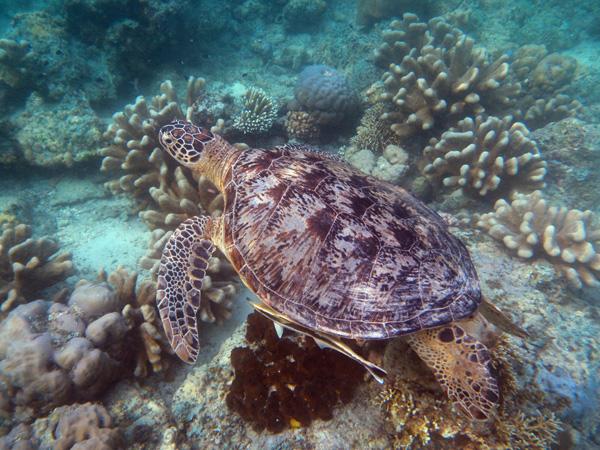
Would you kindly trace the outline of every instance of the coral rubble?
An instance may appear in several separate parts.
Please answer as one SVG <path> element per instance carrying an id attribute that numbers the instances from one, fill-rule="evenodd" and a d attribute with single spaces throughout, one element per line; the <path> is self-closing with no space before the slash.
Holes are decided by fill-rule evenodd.
<path id="1" fill-rule="evenodd" d="M 376 51 L 375 60 L 381 66 L 387 69 L 382 78 L 384 90 L 378 98 L 391 109 L 381 115 L 381 119 L 389 123 L 392 130 L 401 137 L 407 137 L 417 133 L 434 129 L 446 129 L 465 117 L 485 112 L 492 113 L 509 106 L 520 89 L 519 85 L 510 81 L 508 57 L 504 55 L 494 60 L 481 48 L 476 48 L 474 40 L 440 18 L 434 18 L 427 23 L 419 22 L 417 16 L 406 13 L 401 21 L 395 19 L 384 33 L 384 44 Z"/>
<path id="2" fill-rule="evenodd" d="M 310 425 L 313 420 L 318 419 L 326 420 L 331 419 L 334 407 L 341 403 L 347 403 L 351 398 L 359 382 L 363 379 L 364 371 L 359 365 L 345 356 L 328 349 L 319 349 L 312 339 L 305 339 L 299 343 L 284 337 L 279 339 L 276 334 L 272 322 L 256 313 L 249 316 L 247 324 L 246 339 L 251 347 L 237 347 L 231 353 L 231 361 L 236 374 L 226 399 L 228 407 L 239 414 L 243 419 L 249 422 L 256 431 L 266 429 L 271 432 L 280 432 L 284 429 Z"/>
<path id="3" fill-rule="evenodd" d="M 0 310 L 5 313 L 18 304 L 33 300 L 44 290 L 64 280 L 74 272 L 73 264 L 69 253 L 58 253 L 59 247 L 57 243 L 48 237 L 38 238 L 31 238 L 31 228 L 23 224 L 13 225 L 5 223 L 0 238 Z"/>
<path id="4" fill-rule="evenodd" d="M 563 207 L 549 206 L 539 190 L 528 195 L 520 194 L 510 203 L 501 199 L 496 202 L 494 212 L 482 215 L 477 222 L 478 226 L 485 229 L 488 233 L 522 258 L 546 258 L 561 272 L 573 287 L 580 288 L 584 285 L 589 286 L 599 286 L 600 278 L 600 227 L 596 218 L 592 212 Z"/>
<path id="5" fill-rule="evenodd" d="M 233 126 L 244 134 L 259 134 L 269 131 L 277 117 L 277 107 L 276 102 L 260 89 L 253 88 L 247 90 L 244 96 L 243 103 L 243 108 L 239 115 L 235 118 Z"/>
<path id="6" fill-rule="evenodd" d="M 468 118 L 461 120 L 456 127 L 444 132 L 440 139 L 432 138 L 429 145 L 424 149 L 423 153 L 428 162 L 423 171 L 433 181 L 454 189 L 461 189 L 466 193 L 480 197 L 491 196 L 499 196 L 508 191 L 521 190 L 533 190 L 544 186 L 544 179 L 546 172 L 546 164 L 543 160 L 535 142 L 529 138 L 529 131 L 522 123 L 514 122 L 510 115 L 503 118 L 477 116 L 475 120 Z"/>

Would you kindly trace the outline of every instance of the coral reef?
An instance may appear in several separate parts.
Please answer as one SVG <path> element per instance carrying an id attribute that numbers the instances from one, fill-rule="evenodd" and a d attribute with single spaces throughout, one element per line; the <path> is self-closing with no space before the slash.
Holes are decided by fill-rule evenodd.
<path id="1" fill-rule="evenodd" d="M 31 449 L 38 448 L 63 450 L 74 449 L 89 449 L 108 450 L 121 448 L 123 443 L 120 431 L 112 426 L 112 419 L 104 406 L 91 403 L 86 403 L 59 407 L 52 411 L 48 417 L 38 419 L 31 425 L 21 424 L 15 427 L 5 436 L 0 439 L 0 448 L 17 449 Z"/>
<path id="2" fill-rule="evenodd" d="M 344 157 L 351 165 L 368 174 L 380 179 L 394 184 L 398 184 L 409 169 L 408 162 L 409 157 L 406 151 L 400 146 L 389 144 L 379 156 L 367 149 L 363 149 L 351 145 L 344 151 Z"/>
<path id="3" fill-rule="evenodd" d="M 462 189 L 465 193 L 478 197 L 500 196 L 507 192 L 518 190 L 530 191 L 544 186 L 544 179 L 546 172 L 546 166 L 536 145 L 529 137 L 529 131 L 522 123 L 514 122 L 510 115 L 503 118 L 477 116 L 475 120 L 468 118 L 459 121 L 457 126 L 443 133 L 440 139 L 432 138 L 429 145 L 422 152 L 429 162 L 424 168 L 424 173 L 434 182 L 453 189 Z"/>
<path id="4" fill-rule="evenodd" d="M 574 58 L 555 53 L 549 54 L 544 45 L 526 45 L 519 48 L 514 54 L 511 61 L 511 69 L 514 74 L 514 78 L 518 79 L 523 88 L 523 95 L 519 96 L 516 105 L 517 117 L 523 120 L 530 129 L 534 130 L 552 122 L 555 122 L 567 117 L 575 116 L 582 106 L 578 101 L 563 93 L 574 79 L 577 66 L 577 62 Z"/>
<path id="5" fill-rule="evenodd" d="M 256 88 L 251 88 L 245 93 L 243 101 L 243 108 L 239 115 L 235 118 L 233 126 L 244 134 L 259 134 L 264 133 L 270 130 L 277 117 L 277 107 L 276 102 L 263 91 Z"/>
<path id="6" fill-rule="evenodd" d="M 295 98 L 288 107 L 293 111 L 302 111 L 311 115 L 319 127 L 335 125 L 357 113 L 359 108 L 358 98 L 346 78 L 334 68 L 323 65 L 313 65 L 305 67 L 300 74 L 294 90 Z"/>
<path id="7" fill-rule="evenodd" d="M 19 304 L 35 299 L 43 291 L 70 276 L 74 271 L 71 255 L 67 253 L 58 253 L 59 247 L 57 243 L 47 237 L 35 239 L 31 237 L 31 228 L 23 224 L 17 225 L 8 223 L 3 225 L 0 241 L 0 310 L 4 313 Z"/>
<path id="8" fill-rule="evenodd" d="M 333 409 L 336 405 L 350 401 L 357 386 L 363 378 L 364 370 L 356 363 L 345 356 L 328 349 L 321 350 L 311 339 L 305 339 L 299 343 L 284 337 L 279 339 L 276 334 L 272 322 L 255 312 L 248 317 L 246 339 L 251 347 L 237 347 L 231 353 L 231 362 L 236 374 L 226 399 L 228 407 L 250 423 L 257 432 L 266 429 L 271 432 L 280 432 L 288 427 L 295 428 L 310 425 L 314 419 L 328 420 L 332 418 Z"/>
<path id="9" fill-rule="evenodd" d="M 74 163 L 91 159 L 98 155 L 97 149 L 103 144 L 102 131 L 103 124 L 91 108 L 88 101 L 83 94 L 76 94 L 65 98 L 63 102 L 56 104 L 48 104 L 36 93 L 32 93 L 27 101 L 25 108 L 14 120 L 16 127 L 15 138 L 24 159 L 33 166 L 50 166 L 65 165 L 70 166 Z"/>
<path id="10" fill-rule="evenodd" d="M 443 130 L 453 125 L 460 119 L 485 112 L 491 114 L 509 106 L 520 89 L 519 85 L 511 82 L 508 76 L 509 70 L 508 57 L 503 55 L 493 61 L 483 48 L 476 48 L 474 40 L 440 18 L 431 19 L 428 23 L 419 22 L 417 16 L 406 13 L 401 21 L 395 19 L 384 33 L 384 44 L 376 51 L 375 60 L 377 64 L 387 69 L 382 78 L 384 92 L 380 94 L 379 101 L 384 102 L 391 110 L 382 114 L 381 119 L 389 123 L 393 132 L 404 138 L 425 131 L 431 131 L 435 128 Z"/>
<path id="11" fill-rule="evenodd" d="M 377 21 L 382 19 L 400 15 L 404 11 L 411 11 L 417 13 L 423 13 L 431 7 L 432 0 L 423 0 L 418 2 L 414 2 L 409 0 L 357 0 L 356 19 L 357 24 L 361 26 L 368 26 Z"/>
<path id="12" fill-rule="evenodd" d="M 556 436 L 560 428 L 560 423 L 551 411 L 545 407 L 541 391 L 531 386 L 524 388 L 517 385 L 514 373 L 510 365 L 510 360 L 516 357 L 516 351 L 502 337 L 492 350 L 492 356 L 503 383 L 503 405 L 496 418 L 490 423 L 483 424 L 471 421 L 453 410 L 441 391 L 434 384 L 433 377 L 423 371 L 423 366 L 403 343 L 398 343 L 386 353 L 386 358 L 396 358 L 403 363 L 397 364 L 394 377 L 377 399 L 385 414 L 389 425 L 395 448 L 419 448 L 423 447 L 440 449 L 469 448 L 501 449 L 508 448 L 529 448 L 543 450 L 556 441 Z"/>
<path id="13" fill-rule="evenodd" d="M 511 203 L 501 199 L 496 202 L 494 212 L 482 215 L 477 222 L 478 227 L 485 229 L 488 233 L 522 258 L 547 258 L 574 288 L 580 288 L 584 285 L 597 287 L 600 282 L 600 240 L 600 228 L 596 218 L 591 211 L 583 211 L 561 207 L 551 206 L 544 200 L 540 191 L 536 191 L 528 195 L 517 195 Z"/>

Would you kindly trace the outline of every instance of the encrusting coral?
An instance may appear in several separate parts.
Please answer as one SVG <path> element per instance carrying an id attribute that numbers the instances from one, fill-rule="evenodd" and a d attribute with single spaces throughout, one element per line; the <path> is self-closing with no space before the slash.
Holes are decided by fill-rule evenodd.
<path id="1" fill-rule="evenodd" d="M 456 127 L 444 132 L 440 139 L 432 138 L 429 145 L 423 151 L 424 156 L 429 162 L 424 168 L 425 175 L 433 181 L 453 189 L 461 189 L 466 193 L 477 197 L 496 196 L 517 190 L 531 191 L 544 186 L 544 179 L 546 172 L 546 164 L 543 160 L 535 142 L 529 138 L 529 131 L 522 123 L 514 122 L 510 115 L 503 118 L 478 116 L 474 119 L 468 118 L 459 121 Z"/>
<path id="2" fill-rule="evenodd" d="M 416 15 L 406 13 L 401 20 L 395 20 L 383 34 L 385 43 L 376 51 L 375 60 L 381 66 L 387 69 L 382 78 L 384 89 L 378 99 L 390 108 L 381 115 L 381 119 L 389 124 L 393 132 L 402 138 L 433 129 L 446 129 L 465 117 L 485 112 L 492 113 L 509 106 L 520 89 L 519 84 L 510 82 L 508 56 L 503 55 L 493 61 L 483 48 L 476 48 L 474 40 L 440 18 L 431 19 L 428 23 L 419 22 Z"/>
<path id="3" fill-rule="evenodd" d="M 5 313 L 18 304 L 33 300 L 42 291 L 64 280 L 74 272 L 73 264 L 69 253 L 58 253 L 59 245 L 49 237 L 44 237 L 35 239 L 31 237 L 31 228 L 24 224 L 8 224 L 3 225 L 0 240 L 0 311 Z"/>
<path id="4" fill-rule="evenodd" d="M 535 130 L 551 122 L 555 122 L 567 117 L 575 116 L 582 106 L 578 101 L 563 93 L 562 93 L 574 79 L 577 63 L 574 58 L 555 53 L 549 54 L 544 45 L 525 45 L 516 50 L 511 61 L 511 68 L 514 78 L 518 79 L 523 88 L 523 94 L 517 99 L 515 111 L 519 119 L 523 120 L 530 129 Z"/>
<path id="5" fill-rule="evenodd" d="M 400 146 L 389 144 L 383 151 L 381 155 L 377 155 L 372 151 L 368 149 L 362 149 L 352 145 L 345 149 L 343 157 L 349 164 L 362 171 L 377 178 L 394 184 L 398 184 L 409 168 L 408 163 L 408 153 Z"/>
<path id="6" fill-rule="evenodd" d="M 562 207 L 550 206 L 538 190 L 528 195 L 518 194 L 511 203 L 501 199 L 496 202 L 494 212 L 483 214 L 477 222 L 477 226 L 484 229 L 494 238 L 500 241 L 521 258 L 547 258 L 574 288 L 580 288 L 584 285 L 597 287 L 600 283 L 600 226 L 598 220 L 591 211 L 583 211 Z"/>
<path id="7" fill-rule="evenodd" d="M 531 386 L 523 387 L 518 385 L 510 362 L 520 357 L 504 336 L 499 336 L 491 351 L 496 369 L 502 382 L 502 405 L 496 417 L 489 422 L 474 422 L 454 410 L 421 362 L 406 346 L 404 342 L 396 342 L 386 353 L 386 358 L 396 360 L 394 369 L 390 369 L 394 374 L 376 401 L 380 404 L 389 425 L 395 448 L 426 448 L 447 449 L 466 448 L 497 449 L 514 448 L 545 449 L 555 442 L 561 424 L 546 405 L 541 391 Z"/>
<path id="8" fill-rule="evenodd" d="M 277 107 L 276 102 L 263 91 L 261 89 L 251 88 L 246 91 L 243 101 L 243 108 L 239 115 L 235 118 L 233 126 L 244 134 L 259 134 L 264 133 L 270 130 L 277 117 Z"/>
<path id="9" fill-rule="evenodd" d="M 122 448 L 123 442 L 120 430 L 112 426 L 112 419 L 104 406 L 92 403 L 86 403 L 59 407 L 53 410 L 48 417 L 38 419 L 31 425 L 21 424 L 15 427 L 6 435 L 0 439 L 0 448 L 17 449 L 26 450 L 39 448 L 63 450 L 74 449 L 84 449 L 107 450 Z"/>
<path id="10" fill-rule="evenodd" d="M 158 131 L 161 126 L 171 122 L 174 118 L 191 120 L 198 113 L 197 106 L 205 83 L 203 79 L 190 77 L 187 84 L 186 101 L 181 105 L 171 81 L 161 83 L 161 95 L 156 96 L 149 102 L 143 97 L 137 97 L 135 104 L 126 106 L 124 112 L 116 113 L 105 136 L 113 141 L 111 145 L 102 150 L 103 155 L 102 170 L 114 173 L 125 172 L 120 178 L 108 182 L 107 187 L 114 193 L 126 192 L 134 196 L 140 206 L 140 216 L 152 230 L 148 254 L 139 263 L 155 275 L 162 251 L 173 230 L 181 223 L 191 217 L 203 215 L 217 216 L 222 212 L 223 197 L 205 176 L 193 174 L 190 170 L 175 163 L 160 147 L 158 140 Z M 235 274 L 226 259 L 218 254 L 212 258 L 202 289 L 203 306 L 200 319 L 208 322 L 220 321 L 230 316 L 232 298 L 236 291 Z"/>
<path id="11" fill-rule="evenodd" d="M 236 374 L 226 398 L 226 402 L 229 408 L 237 413 L 257 431 L 267 430 L 276 433 L 288 428 L 307 426 L 315 419 L 327 420 L 332 418 L 333 410 L 336 405 L 349 402 L 357 386 L 364 377 L 364 371 L 362 367 L 347 357 L 329 349 L 320 349 L 312 339 L 298 336 L 299 340 L 286 337 L 278 338 L 272 322 L 255 312 L 249 316 L 247 322 L 246 339 L 250 346 L 234 348 L 231 354 L 231 361 Z"/>

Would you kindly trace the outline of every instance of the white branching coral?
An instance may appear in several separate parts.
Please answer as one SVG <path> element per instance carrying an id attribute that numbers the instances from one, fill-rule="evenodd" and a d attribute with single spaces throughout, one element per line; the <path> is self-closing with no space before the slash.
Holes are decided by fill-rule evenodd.
<path id="1" fill-rule="evenodd" d="M 429 145 L 424 149 L 424 155 L 429 162 L 424 168 L 424 174 L 434 182 L 440 182 L 446 187 L 457 189 L 462 188 L 465 193 L 480 197 L 495 195 L 516 190 L 530 191 L 544 186 L 544 179 L 546 172 L 546 164 L 543 160 L 535 142 L 529 138 L 529 131 L 522 123 L 514 122 L 510 115 L 503 118 L 477 116 L 474 120 L 469 118 L 459 121 L 457 126 L 443 133 L 440 139 L 432 138 Z"/>
<path id="2" fill-rule="evenodd" d="M 478 221 L 477 226 L 484 229 L 494 238 L 503 242 L 506 247 L 515 252 L 520 257 L 529 259 L 539 257 L 548 259 L 566 278 L 573 287 L 580 288 L 584 285 L 589 286 L 600 286 L 600 226 L 597 219 L 591 211 L 583 211 L 548 205 L 539 190 L 528 195 L 518 194 L 510 204 L 505 200 L 498 200 L 495 205 L 495 211 L 481 216 Z"/>
<path id="3" fill-rule="evenodd" d="M 251 88 L 246 91 L 243 102 L 243 109 L 234 121 L 234 128 L 245 134 L 258 134 L 267 132 L 273 125 L 277 117 L 277 107 L 276 102 L 263 91 L 261 89 Z"/>

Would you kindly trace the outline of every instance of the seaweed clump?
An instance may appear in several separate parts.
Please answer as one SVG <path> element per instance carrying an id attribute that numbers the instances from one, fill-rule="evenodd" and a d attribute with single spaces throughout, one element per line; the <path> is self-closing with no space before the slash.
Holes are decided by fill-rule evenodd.
<path id="1" fill-rule="evenodd" d="M 314 419 L 329 420 L 333 417 L 333 410 L 337 405 L 348 403 L 352 398 L 357 386 L 364 379 L 364 369 L 354 361 L 330 349 L 320 349 L 312 339 L 301 337 L 296 341 L 286 337 L 278 338 L 271 321 L 255 312 L 248 317 L 246 336 L 249 347 L 236 347 L 231 353 L 231 360 L 235 373 L 235 377 L 226 398 L 228 407 L 250 423 L 255 431 L 259 432 L 265 429 L 276 434 L 290 427 L 309 426 Z"/>

